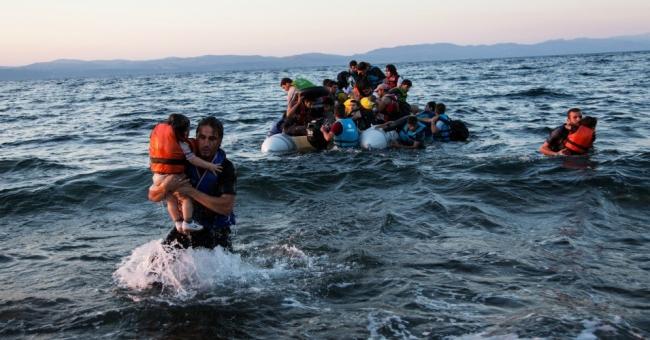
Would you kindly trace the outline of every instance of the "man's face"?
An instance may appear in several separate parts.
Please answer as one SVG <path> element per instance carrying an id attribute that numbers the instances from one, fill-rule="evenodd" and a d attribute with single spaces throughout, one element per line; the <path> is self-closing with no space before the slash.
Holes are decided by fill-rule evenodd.
<path id="1" fill-rule="evenodd" d="M 403 84 L 399 86 L 406 92 L 408 92 L 410 90 L 410 86 Z"/>
<path id="2" fill-rule="evenodd" d="M 198 142 L 199 154 L 200 158 L 209 159 L 213 157 L 220 146 L 222 139 L 214 129 L 207 125 L 199 127 L 196 138 Z"/>
<path id="3" fill-rule="evenodd" d="M 282 84 L 281 87 L 283 90 L 288 92 L 289 89 L 291 85 L 290 83 L 284 83 L 286 84 Z"/>
<path id="4" fill-rule="evenodd" d="M 357 71 L 357 67 L 356 65 L 354 66 L 350 66 L 350 72 L 352 73 L 356 73 Z"/>
<path id="5" fill-rule="evenodd" d="M 578 126 L 582 118 L 582 113 L 580 112 L 570 112 L 568 117 L 567 119 L 567 123 L 572 126 L 574 127 Z"/>
<path id="6" fill-rule="evenodd" d="M 384 96 L 385 92 L 385 90 L 384 89 L 380 87 L 380 89 L 379 87 L 376 91 L 378 95 L 380 98 Z"/>

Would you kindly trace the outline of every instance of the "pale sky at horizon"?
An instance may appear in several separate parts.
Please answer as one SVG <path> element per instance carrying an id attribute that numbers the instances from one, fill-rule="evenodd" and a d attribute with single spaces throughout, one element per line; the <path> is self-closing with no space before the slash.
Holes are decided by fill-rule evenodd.
<path id="1" fill-rule="evenodd" d="M 623 0 L 616 2 L 601 0 L 557 0 L 535 1 L 507 0 L 456 0 L 452 2 L 404 0 L 345 1 L 341 0 L 312 1 L 288 0 L 265 1 L 261 0 L 219 1 L 197 0 L 178 1 L 164 0 L 115 0 L 111 1 L 75 0 L 24 0 L 18 1 L 2 0 L 0 7 L 0 66 L 15 66 L 64 58 L 89 60 L 106 59 L 129 59 L 136 60 L 223 54 L 282 56 L 313 52 L 348 55 L 365 52 L 377 48 L 412 44 L 446 42 L 464 45 L 507 42 L 534 43 L 551 39 L 594 38 L 650 33 L 650 0 Z"/>

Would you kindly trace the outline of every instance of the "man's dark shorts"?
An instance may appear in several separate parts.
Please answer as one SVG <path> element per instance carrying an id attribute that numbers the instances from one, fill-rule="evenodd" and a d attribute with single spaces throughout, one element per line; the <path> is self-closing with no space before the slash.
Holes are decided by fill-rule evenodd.
<path id="1" fill-rule="evenodd" d="M 205 228 L 201 231 L 191 232 L 188 236 L 179 232 L 173 227 L 163 242 L 166 245 L 172 245 L 183 248 L 194 247 L 200 247 L 212 249 L 218 246 L 220 246 L 227 250 L 232 251 L 232 247 L 230 235 L 231 232 L 230 227 L 222 227 L 218 228 Z"/>

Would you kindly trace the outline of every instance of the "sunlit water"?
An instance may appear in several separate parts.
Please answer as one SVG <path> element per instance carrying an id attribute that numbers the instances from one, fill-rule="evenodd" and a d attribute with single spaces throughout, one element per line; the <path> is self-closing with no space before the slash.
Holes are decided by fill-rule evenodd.
<path id="1" fill-rule="evenodd" d="M 314 81 L 333 77 L 345 66 L 286 70 L 192 74 L 106 79 L 78 79 L 0 83 L 0 337 L 78 338 L 220 337 L 423 338 L 650 337 L 650 242 L 647 211 L 650 200 L 650 53 L 578 56 L 405 64 L 397 64 L 400 73 L 415 82 L 408 99 L 422 106 L 429 100 L 445 102 L 452 117 L 466 120 L 472 134 L 469 143 L 434 144 L 421 151 L 331 151 L 301 155 L 269 156 L 258 152 L 265 135 L 286 101 L 278 83 L 282 77 L 302 75 Z M 186 112 L 194 124 L 204 115 L 215 115 L 224 121 L 226 132 L 223 146 L 238 169 L 237 226 L 234 235 L 235 253 L 204 249 L 165 252 L 159 242 L 172 226 L 162 206 L 146 201 L 146 188 L 151 184 L 146 145 L 151 127 L 172 112 Z M 576 106 L 599 118 L 596 152 L 589 157 L 543 158 L 536 152 L 550 130 L 563 122 L 566 109 Z"/>

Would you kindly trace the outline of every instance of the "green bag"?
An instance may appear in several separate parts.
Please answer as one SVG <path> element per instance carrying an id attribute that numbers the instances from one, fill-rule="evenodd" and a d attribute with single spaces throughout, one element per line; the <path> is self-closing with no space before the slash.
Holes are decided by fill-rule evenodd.
<path id="1" fill-rule="evenodd" d="M 296 89 L 301 90 L 302 90 L 309 88 L 317 86 L 311 82 L 310 81 L 303 78 L 298 78 L 293 81 L 292 85 L 296 87 Z"/>

